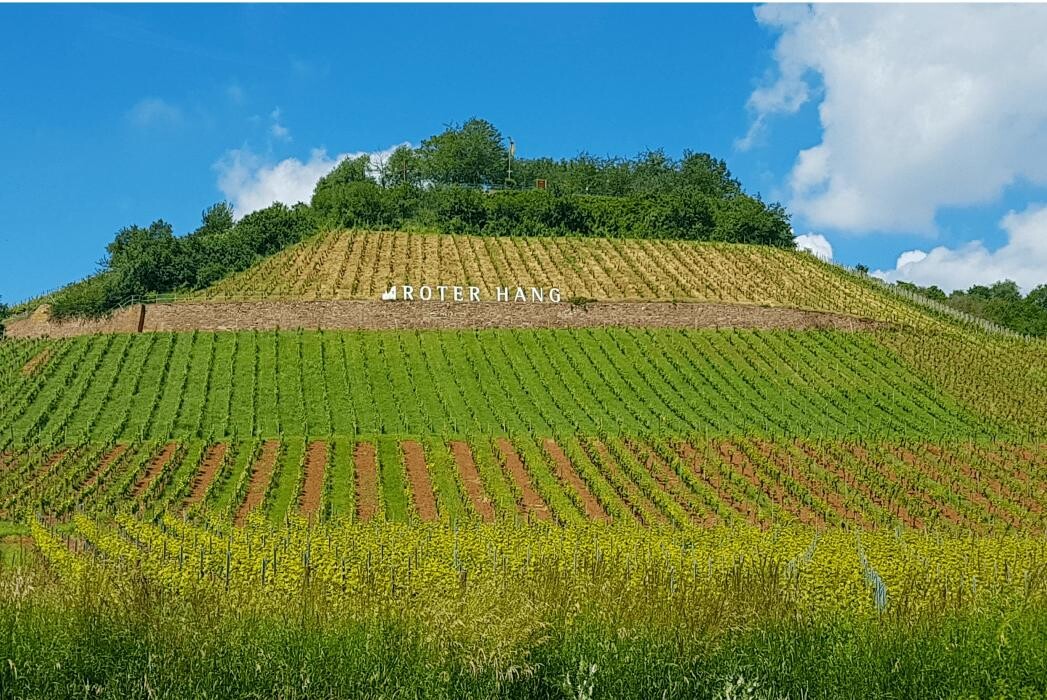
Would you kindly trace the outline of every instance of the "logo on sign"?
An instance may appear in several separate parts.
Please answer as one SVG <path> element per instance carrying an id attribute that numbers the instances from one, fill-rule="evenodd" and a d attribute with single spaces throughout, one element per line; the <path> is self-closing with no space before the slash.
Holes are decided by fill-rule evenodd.
<path id="1" fill-rule="evenodd" d="M 468 302 L 490 301 L 522 303 L 561 303 L 561 293 L 559 288 L 527 287 L 496 287 L 493 300 L 489 297 L 485 299 L 481 288 L 474 286 L 442 285 L 394 285 L 380 295 L 383 301 L 417 301 Z"/>

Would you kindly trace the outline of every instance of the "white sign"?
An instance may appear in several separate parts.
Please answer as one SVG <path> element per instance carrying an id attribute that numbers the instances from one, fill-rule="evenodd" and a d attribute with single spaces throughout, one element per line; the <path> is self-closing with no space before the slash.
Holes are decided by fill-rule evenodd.
<path id="1" fill-rule="evenodd" d="M 380 295 L 383 301 L 415 301 L 472 302 L 489 301 L 527 303 L 561 303 L 561 294 L 559 288 L 523 287 L 496 287 L 494 298 L 484 298 L 481 288 L 474 286 L 440 285 L 394 285 Z"/>

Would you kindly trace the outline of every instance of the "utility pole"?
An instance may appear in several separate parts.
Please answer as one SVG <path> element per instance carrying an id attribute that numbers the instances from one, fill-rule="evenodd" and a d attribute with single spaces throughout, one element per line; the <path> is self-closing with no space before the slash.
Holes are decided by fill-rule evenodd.
<path id="1" fill-rule="evenodd" d="M 515 149 L 515 143 L 510 136 L 509 140 L 508 159 L 508 173 L 507 177 L 506 182 L 507 187 L 511 186 L 512 178 L 511 173 L 512 161 Z"/>

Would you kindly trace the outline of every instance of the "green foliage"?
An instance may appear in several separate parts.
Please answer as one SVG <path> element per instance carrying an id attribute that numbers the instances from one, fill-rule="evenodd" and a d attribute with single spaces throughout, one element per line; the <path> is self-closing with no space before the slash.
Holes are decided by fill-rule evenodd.
<path id="1" fill-rule="evenodd" d="M 1047 284 L 1040 285 L 1023 297 L 1017 284 L 1009 279 L 989 286 L 975 285 L 966 290 L 956 290 L 948 294 L 936 286 L 922 287 L 906 282 L 899 282 L 898 286 L 944 303 L 958 310 L 986 319 L 1022 334 L 1047 338 Z"/>
<path id="2" fill-rule="evenodd" d="M 75 316 L 93 317 L 102 315 L 132 298 L 147 299 L 152 295 L 203 288 L 234 272 L 246 269 L 261 259 L 305 238 L 316 230 L 317 222 L 312 210 L 303 204 L 290 207 L 278 203 L 234 221 L 232 207 L 223 201 L 203 211 L 201 227 L 183 237 L 176 237 L 170 225 L 158 220 L 148 227 L 132 226 L 121 229 L 107 248 L 109 254 L 98 273 L 62 289 L 47 299 L 51 306 L 52 317 L 60 319 Z"/>
<path id="3" fill-rule="evenodd" d="M 733 332 L 624 329 L 594 329 L 585 331 L 261 332 L 87 336 L 54 343 L 46 370 L 24 377 L 18 372 L 28 358 L 11 357 L 10 378 L 0 384 L 0 403 L 12 407 L 0 420 L 0 452 L 5 440 L 25 443 L 63 435 L 95 441 L 147 438 L 154 439 L 275 437 L 345 435 L 571 435 L 609 431 L 635 434 L 920 436 L 988 434 L 997 429 L 973 413 L 986 407 L 972 401 L 968 410 L 920 378 L 872 336 L 857 333 L 757 331 Z M 1024 384 L 1014 377 L 1007 395 L 1032 407 L 1040 379 L 1031 376 Z M 1023 414 L 1000 411 L 989 413 L 996 419 L 1019 422 Z M 337 415 L 328 412 L 334 396 Z"/>

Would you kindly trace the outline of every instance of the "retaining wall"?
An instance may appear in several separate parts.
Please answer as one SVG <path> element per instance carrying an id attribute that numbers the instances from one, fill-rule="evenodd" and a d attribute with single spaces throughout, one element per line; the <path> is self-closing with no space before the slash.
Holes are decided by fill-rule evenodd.
<path id="1" fill-rule="evenodd" d="M 608 327 L 804 329 L 828 328 L 850 330 L 869 330 L 880 326 L 879 322 L 834 313 L 733 304 L 650 302 L 594 302 L 584 305 L 487 302 L 358 301 L 282 301 L 165 303 L 131 307 L 99 320 L 51 321 L 44 312 L 8 323 L 7 334 L 13 337 L 60 337 L 109 332 L 223 330 L 325 329 L 364 330 L 421 329 L 555 328 Z"/>

